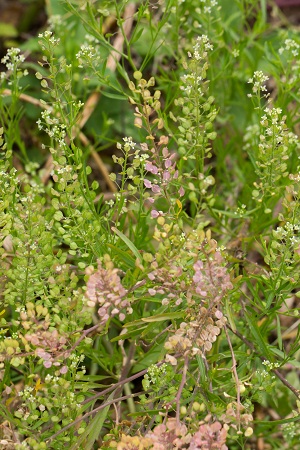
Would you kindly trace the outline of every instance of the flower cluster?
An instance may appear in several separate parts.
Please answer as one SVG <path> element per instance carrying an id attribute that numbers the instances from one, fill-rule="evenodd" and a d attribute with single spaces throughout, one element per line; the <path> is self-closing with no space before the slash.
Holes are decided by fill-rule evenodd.
<path id="1" fill-rule="evenodd" d="M 158 425 L 144 436 L 137 436 L 133 438 L 123 435 L 119 443 L 111 442 L 110 445 L 118 450 L 144 450 L 148 449 L 155 450 L 172 450 L 176 449 L 189 450 L 199 450 L 203 449 L 212 450 L 227 450 L 226 442 L 227 436 L 227 428 L 219 422 L 205 423 L 207 422 L 201 422 L 198 429 L 193 433 L 189 431 L 186 425 L 177 422 L 175 418 L 168 418 L 165 423 Z"/>
<path id="2" fill-rule="evenodd" d="M 295 40 L 291 39 L 286 39 L 284 43 L 284 47 L 280 47 L 278 51 L 280 55 L 291 52 L 290 53 L 296 58 L 299 54 L 299 50 L 300 46 Z"/>
<path id="3" fill-rule="evenodd" d="M 60 362 L 55 361 L 55 358 L 66 349 L 67 340 L 65 336 L 59 332 L 56 328 L 53 329 L 50 325 L 50 315 L 48 310 L 49 309 L 41 305 L 35 305 L 31 302 L 26 303 L 26 308 L 21 308 L 20 313 L 21 324 L 26 332 L 22 339 L 26 352 L 30 351 L 32 347 L 35 348 L 34 354 L 44 361 L 43 362 L 44 367 L 49 368 L 53 365 L 56 366 L 61 366 Z"/>
<path id="4" fill-rule="evenodd" d="M 232 402 L 227 405 L 226 412 L 221 416 L 221 420 L 228 426 L 230 425 L 233 428 L 238 429 L 241 425 L 245 430 L 244 434 L 248 437 L 252 435 L 253 430 L 250 425 L 252 424 L 253 420 L 253 416 L 247 411 L 246 407 L 242 405 L 235 402 Z"/>
<path id="5" fill-rule="evenodd" d="M 1 59 L 1 63 L 4 64 L 7 70 L 6 72 L 2 72 L 0 74 L 0 80 L 4 80 L 4 79 L 8 78 L 10 72 L 11 73 L 13 73 L 18 79 L 24 76 L 28 75 L 28 73 L 27 69 L 23 70 L 21 70 L 21 66 L 24 61 L 25 61 L 25 56 L 19 52 L 21 52 L 22 51 L 18 48 L 10 48 L 9 50 L 8 48 L 6 55 Z M 8 85 L 12 84 L 11 80 Z M 9 72 L 8 74 L 7 71 Z"/>
<path id="6" fill-rule="evenodd" d="M 152 441 L 150 438 L 146 438 L 141 436 L 137 436 L 133 437 L 122 434 L 121 439 L 119 443 L 114 442 L 116 441 L 110 442 L 110 446 L 113 448 L 117 448 L 117 450 L 147 450 L 152 448 Z"/>
<path id="7" fill-rule="evenodd" d="M 219 422 L 214 422 L 210 424 L 201 424 L 198 431 L 193 436 L 190 443 L 189 450 L 196 450 L 207 449 L 214 450 L 212 449 L 222 450 L 226 450 L 229 448 L 226 446 L 227 432 L 227 427 L 223 425 Z"/>
<path id="8" fill-rule="evenodd" d="M 51 30 L 47 30 L 44 32 L 39 34 L 38 37 L 42 40 L 38 42 L 40 44 L 42 49 L 44 50 L 48 50 L 50 46 L 58 46 L 60 42 L 60 40 L 59 38 L 55 38 L 52 31 Z"/>
<path id="9" fill-rule="evenodd" d="M 165 349 L 169 352 L 178 354 L 182 356 L 194 356 L 198 354 L 202 355 L 211 350 L 213 344 L 216 340 L 222 329 L 226 323 L 226 319 L 220 310 L 213 311 L 205 307 L 201 307 L 198 316 L 188 322 L 182 322 L 174 334 L 169 337 L 165 344 Z M 173 365 L 177 365 L 177 359 L 169 354 L 166 355 L 166 360 Z"/>
<path id="10" fill-rule="evenodd" d="M 131 103 L 137 104 L 136 98 L 138 94 L 142 99 L 143 104 L 136 106 L 135 111 L 136 120 L 135 125 L 140 128 L 145 124 L 144 126 L 149 134 L 146 139 L 151 141 L 151 145 L 144 143 L 141 144 L 141 149 L 147 157 L 144 161 L 144 171 L 147 172 L 147 178 L 144 177 L 143 181 L 144 187 L 150 190 L 144 195 L 148 202 L 153 203 L 159 197 L 166 199 L 170 210 L 174 202 L 171 186 L 180 182 L 178 178 L 179 173 L 176 167 L 176 154 L 169 151 L 167 146 L 169 141 L 167 136 L 161 135 L 157 143 L 153 130 L 156 128 L 159 130 L 163 128 L 164 124 L 162 118 L 159 117 L 161 105 L 160 98 L 160 91 L 156 90 L 153 95 L 149 89 L 155 85 L 155 81 L 153 77 L 148 81 L 142 78 L 142 73 L 137 71 L 133 74 L 136 81 L 136 85 L 131 81 L 129 87 L 136 97 L 130 99 Z M 184 195 L 184 190 L 182 186 L 178 189 L 180 197 Z M 157 218 L 159 214 L 154 209 L 151 217 Z M 155 112 L 158 116 L 153 119 L 149 119 Z M 165 215 L 162 211 L 160 215 Z"/>
<path id="11" fill-rule="evenodd" d="M 300 227 L 298 223 L 293 223 L 288 221 L 283 225 L 278 227 L 272 232 L 273 238 L 270 247 L 266 248 L 266 252 L 264 260 L 270 266 L 271 272 L 269 276 L 277 279 L 279 270 L 281 272 L 281 276 L 291 280 L 294 284 L 299 278 L 299 274 L 297 268 L 295 271 L 295 265 L 299 263 L 300 249 L 300 242 L 299 233 Z"/>
<path id="12" fill-rule="evenodd" d="M 257 148 L 255 156 L 256 164 L 256 172 L 260 179 L 260 184 L 255 183 L 255 189 L 252 193 L 253 197 L 261 202 L 263 198 L 266 194 L 272 196 L 276 195 L 280 190 L 282 183 L 280 182 L 283 178 L 287 177 L 289 173 L 287 164 L 291 155 L 299 146 L 299 140 L 297 136 L 286 128 L 285 120 L 286 118 L 282 113 L 281 108 L 270 108 L 266 107 L 264 111 L 265 114 L 261 117 L 260 125 L 252 128 L 245 137 L 246 143 L 246 149 Z"/>
<path id="13" fill-rule="evenodd" d="M 171 353 L 175 353 L 183 356 L 200 354 L 202 355 L 211 350 L 213 342 L 215 342 L 222 329 L 226 323 L 226 319 L 220 309 L 223 299 L 233 287 L 221 254 L 219 251 L 213 251 L 207 255 L 205 260 L 197 260 L 193 266 L 194 274 L 192 281 L 187 290 L 187 296 L 188 308 L 185 321 L 181 323 L 179 327 L 174 334 L 169 337 L 165 344 L 166 350 Z M 168 354 L 166 359 L 173 365 L 177 365 L 177 358 Z"/>
<path id="14" fill-rule="evenodd" d="M 292 89 L 298 83 L 299 77 L 300 62 L 299 61 L 299 50 L 300 46 L 298 42 L 293 39 L 287 38 L 284 42 L 284 46 L 280 47 L 278 51 L 281 61 L 283 73 L 281 79 L 286 88 Z"/>
<path id="15" fill-rule="evenodd" d="M 175 154 L 171 154 L 166 146 L 168 143 L 168 137 L 162 135 L 155 150 L 155 148 L 150 149 L 150 154 L 152 154 L 152 159 L 145 161 L 145 170 L 155 176 L 151 181 L 145 177 L 144 181 L 145 188 L 151 189 L 152 193 L 150 197 L 147 197 L 147 200 L 154 204 L 154 199 L 162 195 L 162 193 L 167 191 L 169 183 L 173 180 L 178 180 L 178 170 L 176 169 Z M 184 190 L 182 187 L 178 190 L 180 196 L 184 195 Z M 153 217 L 156 215 L 155 212 Z"/>
<path id="16" fill-rule="evenodd" d="M 187 286 L 182 276 L 183 272 L 182 267 L 172 264 L 168 267 L 158 267 L 157 261 L 153 261 L 151 264 L 151 271 L 148 275 L 149 280 L 153 281 L 153 287 L 149 288 L 148 291 L 151 296 L 153 296 L 157 294 L 164 295 L 162 302 L 163 305 L 167 305 L 171 304 L 175 306 L 179 306 L 182 302 L 181 293 L 185 291 Z"/>
<path id="17" fill-rule="evenodd" d="M 89 64 L 93 65 L 100 60 L 100 56 L 96 53 L 95 46 L 90 44 L 84 44 L 80 46 L 80 50 L 77 52 L 76 57 L 79 63 L 78 68 L 83 68 L 85 64 Z"/>
<path id="18" fill-rule="evenodd" d="M 109 319 L 117 315 L 122 322 L 126 316 L 123 310 L 126 310 L 127 314 L 131 314 L 132 312 L 129 301 L 125 298 L 127 294 L 127 290 L 123 286 L 119 277 L 117 268 L 114 268 L 112 262 L 106 258 L 106 268 L 102 267 L 102 262 L 98 261 L 98 268 L 96 272 L 91 273 L 90 268 L 86 269 L 87 274 L 90 275 L 87 284 L 87 289 L 86 293 L 88 300 L 87 305 L 91 307 L 99 306 L 98 311 L 101 320 L 101 324 L 105 324 Z"/>
<path id="19" fill-rule="evenodd" d="M 201 3 L 204 4 L 203 8 L 203 12 L 205 15 L 210 14 L 211 14 L 214 8 L 218 6 L 218 4 L 217 0 L 200 0 Z"/>
<path id="20" fill-rule="evenodd" d="M 39 119 L 37 121 L 38 129 L 46 132 L 49 136 L 51 138 L 58 142 L 61 147 L 65 147 L 66 127 L 64 124 L 61 124 L 57 117 L 56 119 L 49 110 L 45 110 L 41 112 L 41 116 L 43 120 Z"/>
<path id="21" fill-rule="evenodd" d="M 65 347 L 67 340 L 64 336 L 60 336 L 57 330 L 55 329 L 51 331 L 47 329 L 42 329 L 32 334 L 28 333 L 24 336 L 27 342 L 31 343 L 33 346 L 37 347 L 35 351 L 36 355 L 44 361 L 43 364 L 46 368 L 50 368 L 53 364 L 59 366 L 60 364 L 59 362 L 55 362 L 53 357 L 56 353 L 60 353 Z M 42 322 L 41 327 L 48 327 L 48 324 L 43 324 Z"/>
<path id="22" fill-rule="evenodd" d="M 230 276 L 227 271 L 226 267 L 223 265 L 224 261 L 220 251 L 217 250 L 209 255 L 206 261 L 198 260 L 193 267 L 195 272 L 193 279 L 196 293 L 205 298 L 210 297 L 213 301 L 214 304 L 219 304 L 227 291 L 233 288 L 233 286 L 230 280 Z"/>
<path id="23" fill-rule="evenodd" d="M 6 55 L 1 59 L 1 63 L 5 65 L 7 69 L 7 70 L 12 71 L 14 70 L 16 66 L 25 61 L 25 59 L 24 55 L 20 54 L 21 50 L 18 48 L 10 48 L 9 50 L 8 48 Z"/>
<path id="24" fill-rule="evenodd" d="M 180 115 L 170 117 L 176 122 L 178 122 L 177 129 L 178 151 L 184 160 L 190 160 L 191 178 L 195 172 L 197 177 L 188 184 L 190 201 L 197 203 L 201 197 L 207 193 L 207 186 L 205 186 L 205 158 L 211 158 L 211 143 L 217 136 L 213 128 L 213 123 L 217 115 L 216 109 L 214 105 L 214 97 L 209 94 L 209 83 L 207 79 L 207 72 L 209 68 L 208 57 L 213 47 L 206 35 L 198 36 L 192 52 L 188 52 L 188 59 L 183 65 L 186 72 L 181 78 L 181 86 L 182 96 L 176 99 L 175 103 L 180 109 Z"/>
<path id="25" fill-rule="evenodd" d="M 269 80 L 269 77 L 265 75 L 262 71 L 255 71 L 252 77 L 248 80 L 248 84 L 252 84 L 252 92 L 257 95 L 261 93 L 259 92 L 267 92 L 267 88 L 265 84 L 265 82 Z M 248 97 L 252 97 L 252 94 L 248 94 Z M 266 95 L 267 94 L 263 95 L 266 96 Z"/>
<path id="26" fill-rule="evenodd" d="M 159 368 L 157 365 L 153 364 L 148 368 L 148 372 L 145 375 L 143 381 L 143 386 L 144 390 L 148 390 L 152 385 L 154 389 L 157 384 L 159 385 L 166 374 L 166 370 L 168 366 L 166 364 L 162 364 Z"/>
<path id="27" fill-rule="evenodd" d="M 213 50 L 213 45 L 210 43 L 207 35 L 197 36 L 196 42 L 193 48 L 193 53 L 188 52 L 188 57 L 193 58 L 197 61 L 198 61 L 202 60 L 206 58 L 208 54 L 207 52 Z"/>

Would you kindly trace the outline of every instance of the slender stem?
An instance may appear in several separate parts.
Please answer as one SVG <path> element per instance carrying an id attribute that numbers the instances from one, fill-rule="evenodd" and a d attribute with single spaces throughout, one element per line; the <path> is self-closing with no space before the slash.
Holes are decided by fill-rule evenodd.
<path id="1" fill-rule="evenodd" d="M 83 401 L 81 404 L 83 405 L 91 402 L 97 399 L 114 390 L 119 386 L 123 385 L 143 376 L 148 372 L 148 369 L 145 369 L 125 379 L 121 380 L 108 388 Z M 156 364 L 157 368 L 158 367 L 165 363 L 166 361 L 164 360 Z"/>
<path id="2" fill-rule="evenodd" d="M 97 324 L 90 328 L 83 331 L 81 336 L 79 338 L 74 344 L 71 348 L 65 351 L 61 354 L 56 357 L 55 360 L 59 359 L 62 356 L 60 355 L 64 355 L 65 360 L 75 348 L 79 345 L 81 341 L 85 339 L 85 337 L 93 331 L 97 329 L 101 324 L 102 323 L 97 323 Z"/>
<path id="3" fill-rule="evenodd" d="M 235 356 L 228 332 L 226 326 L 223 326 L 224 329 L 228 343 L 230 349 L 232 360 L 232 370 L 234 377 L 236 385 L 237 397 L 237 414 L 236 416 L 239 428 L 240 430 L 240 417 L 241 403 L 240 384 L 236 367 L 237 367 L 237 363 L 235 357 Z"/>
<path id="4" fill-rule="evenodd" d="M 53 439 L 78 423 L 84 420 L 105 408 L 108 406 L 124 400 L 127 400 L 130 396 L 130 398 L 139 396 L 143 394 L 144 394 L 144 390 L 143 392 L 139 392 L 134 394 L 126 395 L 119 398 L 108 401 L 103 403 L 103 404 L 82 416 L 81 415 L 75 420 L 71 423 L 62 428 L 48 439 L 48 442 L 52 441 Z"/>
<path id="5" fill-rule="evenodd" d="M 185 385 L 187 376 L 188 364 L 189 366 L 188 358 L 189 357 L 185 356 L 181 382 L 176 396 L 176 421 L 179 426 L 180 418 L 180 401 L 184 385 Z"/>
<path id="6" fill-rule="evenodd" d="M 130 372 L 132 365 L 132 359 L 133 359 L 136 348 L 135 342 L 131 342 L 128 352 L 128 355 L 124 352 L 125 353 L 123 361 L 124 361 L 119 381 L 122 381 L 126 379 L 129 372 Z M 117 397 L 121 395 L 123 389 L 123 385 L 121 383 L 113 395 Z M 119 413 L 120 416 L 121 414 L 121 410 L 120 412 L 121 407 L 120 402 L 117 406 L 117 409 Z M 129 383 L 125 383 L 125 385 L 127 384 Z"/>

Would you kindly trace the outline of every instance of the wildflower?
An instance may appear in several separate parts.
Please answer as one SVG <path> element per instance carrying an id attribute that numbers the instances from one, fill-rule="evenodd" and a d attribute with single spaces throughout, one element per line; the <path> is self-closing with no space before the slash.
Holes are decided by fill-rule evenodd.
<path id="1" fill-rule="evenodd" d="M 110 318 L 118 315 L 120 320 L 125 320 L 125 313 L 120 311 L 125 309 L 130 314 L 132 310 L 127 299 L 123 298 L 127 295 L 127 290 L 122 286 L 120 278 L 118 275 L 118 269 L 113 267 L 111 261 L 107 262 L 107 268 L 103 268 L 101 262 L 98 261 L 98 270 L 90 276 L 87 285 L 87 290 L 86 294 L 88 299 L 88 306 L 93 307 L 99 305 L 98 313 L 103 324 Z"/>
<path id="2" fill-rule="evenodd" d="M 147 433 L 145 438 L 150 438 L 153 444 L 152 450 L 172 450 L 175 448 L 180 448 L 189 443 L 191 437 L 188 433 L 187 427 L 181 423 L 178 424 L 175 418 L 169 418 L 165 424 L 161 424 L 156 426 L 153 431 Z"/>
<path id="3" fill-rule="evenodd" d="M 278 52 L 279 52 L 280 55 L 290 52 L 294 57 L 297 57 L 299 53 L 299 49 L 300 47 L 298 43 L 295 40 L 291 39 L 286 39 L 284 43 L 284 47 L 279 48 Z"/>
<path id="4" fill-rule="evenodd" d="M 5 65 L 7 70 L 10 72 L 14 72 L 17 73 L 17 77 L 20 78 L 21 76 L 25 76 L 29 74 L 27 70 L 21 71 L 20 68 L 22 64 L 25 60 L 25 56 L 19 53 L 22 51 L 18 48 L 10 48 L 9 50 L 8 48 L 6 55 L 1 59 L 1 63 Z M 5 72 L 1 72 L 1 79 L 5 80 L 4 79 L 8 76 Z M 8 83 L 11 84 L 11 82 Z"/>
<path id="5" fill-rule="evenodd" d="M 192 438 L 189 446 L 189 450 L 193 450 L 210 449 L 226 450 L 229 448 L 226 446 L 227 430 L 220 422 L 216 422 L 209 424 L 204 424 L 200 425 L 199 429 Z"/>
<path id="6" fill-rule="evenodd" d="M 262 71 L 255 71 L 253 77 L 248 80 L 249 85 L 250 84 L 253 84 L 252 91 L 252 92 L 256 94 L 260 92 L 261 91 L 267 91 L 267 89 L 264 83 L 269 80 L 269 77 L 265 75 L 264 74 Z"/>

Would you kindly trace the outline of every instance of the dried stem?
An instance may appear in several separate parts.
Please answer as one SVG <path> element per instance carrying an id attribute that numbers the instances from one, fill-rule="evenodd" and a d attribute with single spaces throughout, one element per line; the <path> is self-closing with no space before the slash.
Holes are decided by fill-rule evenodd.
<path id="1" fill-rule="evenodd" d="M 48 439 L 48 442 L 52 441 L 53 439 L 78 423 L 84 420 L 105 408 L 108 406 L 124 400 L 127 400 L 129 398 L 136 397 L 141 395 L 145 393 L 143 392 L 139 392 L 137 393 L 123 396 L 119 398 L 108 401 L 104 403 L 98 407 L 87 413 L 82 416 L 81 415 L 71 423 L 62 428 Z"/>
<path id="2" fill-rule="evenodd" d="M 187 376 L 187 372 L 189 364 L 188 358 L 186 355 L 184 359 L 184 364 L 182 373 L 182 377 L 180 385 L 175 399 L 176 403 L 176 420 L 178 426 L 180 422 L 180 401 L 184 385 L 185 385 Z"/>
<path id="3" fill-rule="evenodd" d="M 237 372 L 237 363 L 235 357 L 235 356 L 231 342 L 228 331 L 226 325 L 223 327 L 225 332 L 228 343 L 230 349 L 232 360 L 232 370 L 234 377 L 236 385 L 237 397 L 237 420 L 239 428 L 240 430 L 240 419 L 241 403 L 240 388 L 240 384 Z"/>

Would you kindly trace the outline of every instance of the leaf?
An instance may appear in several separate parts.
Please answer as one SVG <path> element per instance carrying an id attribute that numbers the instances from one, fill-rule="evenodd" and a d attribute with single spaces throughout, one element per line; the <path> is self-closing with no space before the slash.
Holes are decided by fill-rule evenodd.
<path id="1" fill-rule="evenodd" d="M 72 446 L 70 450 L 74 450 L 78 448 L 84 442 L 84 450 L 91 450 L 101 431 L 111 405 L 107 405 L 104 409 L 99 411 L 91 421 L 85 430 L 83 434 L 79 436 L 75 445 Z M 112 392 L 107 400 L 112 400 L 115 392 Z"/>
<path id="2" fill-rule="evenodd" d="M 127 100 L 127 97 L 124 95 L 119 94 L 115 94 L 111 92 L 109 92 L 105 90 L 103 90 L 102 93 L 103 96 L 109 98 L 117 100 Z"/>
<path id="3" fill-rule="evenodd" d="M 111 339 L 110 338 L 110 342 L 115 342 L 120 341 L 131 338 L 132 337 L 140 334 L 141 332 L 141 331 L 145 330 L 146 326 L 139 328 L 135 328 L 134 330 L 127 332 L 129 333 L 119 335 Z M 127 324 L 126 323 L 125 328 L 127 328 Z"/>
<path id="4" fill-rule="evenodd" d="M 275 420 L 271 421 L 260 421 L 258 420 L 253 422 L 259 425 L 266 426 L 270 427 L 279 425 L 289 423 L 300 421 L 300 415 L 298 415 L 298 416 L 286 419 Z"/>
<path id="5" fill-rule="evenodd" d="M 261 352 L 262 356 L 266 357 L 267 359 L 271 360 L 269 349 L 267 347 L 265 342 L 264 341 L 258 326 L 257 327 L 256 318 L 254 320 L 246 313 L 245 312 L 245 317 L 249 326 L 250 331 L 254 339 L 254 341 L 258 346 Z"/>
<path id="6" fill-rule="evenodd" d="M 116 233 L 130 249 L 136 257 L 137 258 L 142 262 L 143 262 L 143 260 L 142 256 L 139 252 L 138 250 L 132 242 L 120 231 L 115 227 L 111 227 L 112 231 Z"/>
<path id="7" fill-rule="evenodd" d="M 300 368 L 300 362 L 296 360 L 289 360 L 289 364 L 290 364 L 295 367 Z"/>
<path id="8" fill-rule="evenodd" d="M 144 322 L 156 322 L 168 320 L 171 320 L 183 317 L 184 315 L 184 311 L 179 311 L 181 312 L 172 312 L 160 314 L 153 316 L 140 319 Z"/>
<path id="9" fill-rule="evenodd" d="M 140 28 L 137 32 L 136 29 L 135 27 L 135 29 L 132 36 L 130 40 L 130 45 L 131 45 L 138 41 L 143 33 L 144 32 L 144 28 Z"/>
<path id="10" fill-rule="evenodd" d="M 276 316 L 277 328 L 277 335 L 278 345 L 280 350 L 283 350 L 283 343 L 282 339 L 281 328 L 280 319 L 278 315 Z"/>
<path id="11" fill-rule="evenodd" d="M 108 244 L 106 245 L 114 251 L 114 254 L 117 254 L 123 262 L 127 264 L 127 266 L 133 269 L 135 268 L 135 262 L 134 258 L 131 257 L 128 251 L 125 251 L 116 246 L 115 246 L 111 244 Z"/>
<path id="12" fill-rule="evenodd" d="M 233 315 L 233 310 L 232 305 L 229 300 L 230 299 L 226 299 L 225 302 L 225 304 L 226 316 L 232 329 L 235 333 L 236 330 L 236 327 Z"/>
<path id="13" fill-rule="evenodd" d="M 134 374 L 149 367 L 150 365 L 155 364 L 162 359 L 166 351 L 163 346 L 164 345 L 160 345 L 158 346 L 154 346 L 147 352 L 145 356 L 138 361 L 134 367 L 133 366 L 132 373 Z"/>

